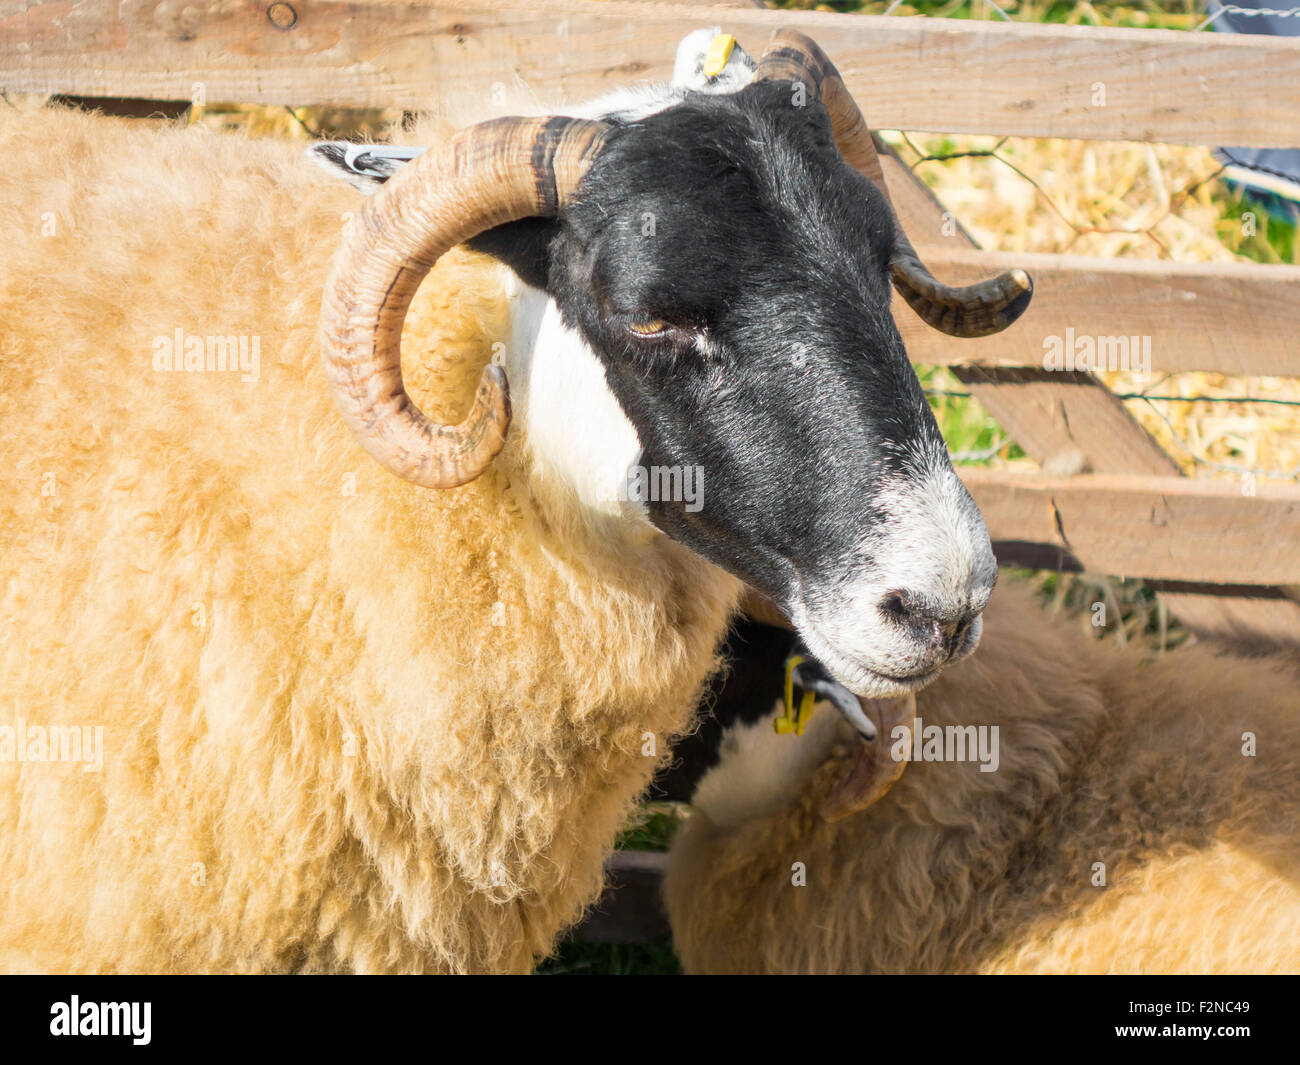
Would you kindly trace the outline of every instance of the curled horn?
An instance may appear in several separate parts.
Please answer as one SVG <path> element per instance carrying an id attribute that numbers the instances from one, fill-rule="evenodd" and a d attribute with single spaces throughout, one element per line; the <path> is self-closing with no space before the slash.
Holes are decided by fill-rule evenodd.
<path id="1" fill-rule="evenodd" d="M 959 337 L 977 337 L 997 333 L 1012 324 L 1027 308 L 1034 288 L 1027 272 L 1016 268 L 991 279 L 955 289 L 937 280 L 923 264 L 894 213 L 894 241 L 890 268 L 895 289 L 926 323 L 943 332 Z M 804 83 L 809 95 L 826 106 L 837 146 L 846 162 L 873 181 L 893 209 L 870 130 L 833 64 L 816 43 L 798 31 L 784 30 L 776 32 L 756 70 L 754 81 L 783 80 Z"/>
<path id="2" fill-rule="evenodd" d="M 500 366 L 485 367 L 469 414 L 457 425 L 443 425 L 429 419 L 409 398 L 402 381 L 400 339 L 404 319 L 420 282 L 446 250 L 490 228 L 525 217 L 555 215 L 565 207 L 602 143 L 605 124 L 564 118 L 504 118 L 469 127 L 407 165 L 375 194 L 347 227 L 324 290 L 320 329 L 321 349 L 328 387 L 349 429 L 371 456 L 396 475 L 427 488 L 450 488 L 479 477 L 502 447 L 511 417 L 507 377 Z"/>

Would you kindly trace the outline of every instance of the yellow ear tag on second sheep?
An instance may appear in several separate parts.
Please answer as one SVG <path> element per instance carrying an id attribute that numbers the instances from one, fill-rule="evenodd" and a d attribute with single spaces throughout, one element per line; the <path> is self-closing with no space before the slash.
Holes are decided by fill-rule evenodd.
<path id="1" fill-rule="evenodd" d="M 702 73 L 707 77 L 712 78 L 718 76 L 724 69 L 736 42 L 734 36 L 727 34 L 718 34 L 713 39 L 702 65 Z"/>
<path id="2" fill-rule="evenodd" d="M 810 691 L 804 693 L 797 712 L 794 707 L 793 684 L 793 672 L 805 659 L 800 655 L 791 655 L 787 660 L 785 666 L 784 698 L 783 713 L 773 720 L 774 730 L 779 734 L 788 734 L 803 735 L 806 725 L 812 714 L 816 694 Z"/>

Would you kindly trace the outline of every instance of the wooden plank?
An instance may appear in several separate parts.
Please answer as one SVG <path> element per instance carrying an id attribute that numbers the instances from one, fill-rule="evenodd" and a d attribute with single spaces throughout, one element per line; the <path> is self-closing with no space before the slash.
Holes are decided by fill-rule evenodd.
<path id="1" fill-rule="evenodd" d="M 549 104 L 580 99 L 638 79 L 667 79 L 677 42 L 689 29 L 721 24 L 755 53 L 778 25 L 801 29 L 819 41 L 839 66 L 873 126 L 914 130 L 1277 147 L 1300 146 L 1300 40 L 1270 37 L 767 10 L 619 0 L 556 0 L 505 6 L 493 0 L 278 0 L 272 3 L 178 3 L 150 0 L 124 5 L 47 0 L 0 0 L 0 87 L 7 91 L 184 99 L 201 83 L 209 101 L 426 109 L 449 94 L 482 94 L 487 104 L 492 86 L 519 77 Z"/>
<path id="2" fill-rule="evenodd" d="M 1300 602 L 1290 596 L 1239 596 L 1200 592 L 1179 592 L 1157 588 L 1159 598 L 1165 602 L 1176 619 L 1201 638 L 1258 649 L 1279 645 L 1300 648 Z M 1266 586 L 1260 590 L 1272 592 L 1280 590 Z"/>
<path id="3" fill-rule="evenodd" d="M 1238 598 L 1199 594 L 1160 592 L 1161 598 L 1168 599 L 1175 616 L 1200 637 L 1252 650 L 1282 645 L 1300 649 L 1300 627 L 1295 623 L 1300 606 L 1291 600 Z"/>
<path id="4" fill-rule="evenodd" d="M 596 943 L 643 943 L 669 935 L 670 929 L 661 896 L 661 882 L 667 866 L 667 854 L 662 852 L 622 850 L 614 853 L 605 866 L 606 882 L 600 899 L 569 935 L 575 940 Z"/>
<path id="5" fill-rule="evenodd" d="M 1036 286 L 1032 304 L 1018 323 L 994 337 L 954 340 L 927 327 L 899 298 L 894 301 L 894 314 L 912 360 L 920 363 L 1043 366 L 1051 344 L 1087 337 L 1126 337 L 1140 355 L 1149 350 L 1150 373 L 1207 371 L 1244 376 L 1300 376 L 1300 267 L 1246 263 L 1179 263 L 1151 260 L 1101 259 L 1068 255 L 986 252 L 956 247 L 954 242 L 921 249 L 928 266 L 943 280 L 960 285 L 1019 265 L 1029 272 Z"/>
<path id="6" fill-rule="evenodd" d="M 1227 584 L 1300 584 L 1300 486 L 1259 486 L 1255 496 L 1243 496 L 1237 484 L 1183 478 L 1086 474 L 1065 478 L 965 467 L 959 471 L 983 513 L 992 539 L 1029 541 L 1064 548 L 1088 570 L 1120 576 Z"/>
<path id="7" fill-rule="evenodd" d="M 995 558 L 999 567 L 1014 566 L 1064 573 L 1080 573 L 1085 568 L 1067 551 L 1062 547 L 1019 540 L 996 540 L 992 541 Z"/>
<path id="8" fill-rule="evenodd" d="M 1062 475 L 1082 472 L 1179 476 L 1178 465 L 1127 411 L 1122 402 L 1089 373 L 1058 373 L 1035 368 L 954 366 L 952 371 L 1002 427 L 1010 434 L 1046 473 Z"/>
<path id="9" fill-rule="evenodd" d="M 929 248 L 936 245 L 941 249 L 980 249 L 980 245 L 961 224 L 955 213 L 950 211 L 916 173 L 905 163 L 894 149 L 873 132 L 873 138 L 891 201 L 898 217 L 914 246 L 930 255 Z"/>
<path id="10" fill-rule="evenodd" d="M 1081 472 L 1180 475 L 1179 468 L 1092 373 L 1054 373 L 1030 367 L 953 366 L 953 372 L 1047 474 Z M 1195 585 L 1179 586 L 1180 582 L 1159 582 L 1158 594 L 1179 621 L 1200 636 L 1222 642 L 1300 646 L 1300 598 L 1295 589 L 1272 586 L 1239 587 Z M 958 245 L 977 246 L 955 219 L 893 151 L 881 145 L 882 168 L 895 206 L 908 229 L 937 242 L 955 239 Z M 1079 561 L 1058 546 L 994 541 L 1000 564 L 1011 563 L 1051 569 L 1079 568 Z"/>
<path id="11" fill-rule="evenodd" d="M 954 340 L 927 327 L 899 297 L 892 307 L 912 360 L 920 363 L 1042 366 L 1048 336 L 1066 340 L 1066 330 L 1072 328 L 1076 337 L 1150 337 L 1151 372 L 1212 371 L 1238 375 L 1300 375 L 1300 267 L 1236 263 L 1176 263 L 1154 260 L 1117 260 L 1068 255 L 985 252 L 892 150 L 880 145 L 882 168 L 901 222 L 929 266 L 943 280 L 963 284 L 1019 265 L 1029 271 L 1036 285 L 1033 301 L 1022 319 L 1000 335 L 972 340 Z"/>
<path id="12" fill-rule="evenodd" d="M 1153 582 L 1160 597 L 1168 602 L 1175 616 L 1199 636 L 1219 642 L 1243 647 L 1251 651 L 1283 645 L 1300 651 L 1300 604 L 1280 589 L 1271 588 L 1257 589 L 1270 594 L 1253 596 L 1241 595 L 1235 588 L 1233 596 L 1220 594 L 1218 590 L 1174 591 L 1162 586 L 1162 582 Z"/>
<path id="13" fill-rule="evenodd" d="M 115 117 L 144 118 L 157 118 L 173 121 L 187 114 L 191 107 L 191 100 L 161 100 L 134 98 L 71 96 L 54 96 L 50 103 L 83 110 L 96 111 Z"/>
<path id="14" fill-rule="evenodd" d="M 969 387 L 981 404 L 1047 473 L 1144 473 L 1158 475 L 1177 475 L 1177 465 L 1093 373 L 1076 371 L 1058 372 L 1035 367 L 953 366 L 954 375 Z M 974 240 L 892 150 L 885 148 L 880 159 L 890 195 L 905 226 L 932 239 L 948 239 L 960 247 L 978 248 Z"/>

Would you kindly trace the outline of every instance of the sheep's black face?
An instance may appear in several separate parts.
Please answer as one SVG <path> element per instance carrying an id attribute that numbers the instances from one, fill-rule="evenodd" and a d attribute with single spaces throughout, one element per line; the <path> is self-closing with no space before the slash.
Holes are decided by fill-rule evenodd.
<path id="1" fill-rule="evenodd" d="M 796 106 L 789 85 L 769 82 L 726 96 L 703 96 L 613 131 L 563 221 L 523 223 L 484 235 L 475 243 L 509 260 L 526 279 L 544 285 L 603 365 L 608 383 L 645 449 L 630 486 L 647 488 L 649 518 L 667 534 L 750 583 L 785 608 L 812 651 L 843 683 L 864 696 L 892 694 L 920 687 L 945 664 L 973 650 L 996 570 L 983 520 L 950 466 L 945 446 L 889 312 L 892 217 L 878 189 L 840 160 L 822 107 Z M 654 489 L 675 485 L 682 489 L 671 499 Z"/>

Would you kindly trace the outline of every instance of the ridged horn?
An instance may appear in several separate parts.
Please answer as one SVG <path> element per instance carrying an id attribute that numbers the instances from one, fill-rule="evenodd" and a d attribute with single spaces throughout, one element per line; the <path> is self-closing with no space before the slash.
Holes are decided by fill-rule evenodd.
<path id="1" fill-rule="evenodd" d="M 1032 296 L 1032 282 L 1025 270 L 1013 269 L 994 278 L 963 287 L 951 287 L 937 280 L 919 258 L 894 211 L 872 136 L 864 118 L 831 61 L 814 41 L 795 30 L 776 31 L 756 70 L 754 81 L 780 80 L 802 83 L 809 97 L 819 101 L 827 108 L 837 147 L 847 163 L 869 178 L 881 191 L 893 215 L 894 234 L 890 273 L 896 290 L 926 323 L 943 332 L 960 337 L 988 336 L 1007 328 L 1026 310 Z"/>
<path id="2" fill-rule="evenodd" d="M 531 216 L 554 216 L 565 208 L 602 143 L 605 124 L 566 118 L 503 118 L 468 127 L 406 165 L 369 200 L 346 228 L 324 290 L 319 338 L 328 387 L 349 429 L 370 455 L 394 474 L 426 488 L 451 488 L 479 477 L 502 448 L 511 417 L 508 384 L 503 368 L 492 364 L 484 369 L 471 409 L 458 425 L 443 425 L 429 419 L 408 396 L 402 380 L 400 339 L 404 320 L 419 284 L 444 252 L 494 226 Z"/>

